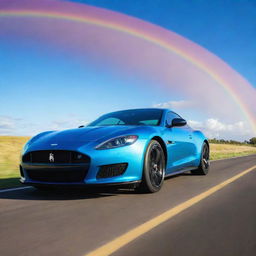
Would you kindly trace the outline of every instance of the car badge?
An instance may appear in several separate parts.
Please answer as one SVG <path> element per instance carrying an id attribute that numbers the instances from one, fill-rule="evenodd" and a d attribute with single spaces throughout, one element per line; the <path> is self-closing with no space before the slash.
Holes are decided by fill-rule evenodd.
<path id="1" fill-rule="evenodd" d="M 52 146 L 57 146 L 58 144 L 57 143 L 53 143 L 53 144 L 50 145 Z"/>
<path id="2" fill-rule="evenodd" d="M 54 155 L 55 154 L 51 153 L 49 155 L 49 160 L 50 162 L 54 162 Z"/>

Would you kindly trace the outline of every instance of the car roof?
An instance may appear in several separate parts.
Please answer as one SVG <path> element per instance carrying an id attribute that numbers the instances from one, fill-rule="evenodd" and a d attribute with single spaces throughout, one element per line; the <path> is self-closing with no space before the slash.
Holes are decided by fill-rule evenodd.
<path id="1" fill-rule="evenodd" d="M 126 109 L 120 110 L 109 112 L 110 113 L 119 112 L 123 111 L 138 110 L 161 110 L 165 112 L 167 111 L 171 111 L 174 112 L 172 110 L 165 108 L 135 108 L 133 109 Z"/>

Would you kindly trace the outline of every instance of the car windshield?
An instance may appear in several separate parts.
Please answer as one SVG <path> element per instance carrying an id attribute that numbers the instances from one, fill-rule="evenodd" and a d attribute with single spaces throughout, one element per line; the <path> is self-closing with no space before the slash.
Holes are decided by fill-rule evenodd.
<path id="1" fill-rule="evenodd" d="M 104 126 L 123 125 L 141 125 L 156 126 L 160 124 L 163 110 L 157 109 L 138 109 L 134 110 L 127 110 L 110 113 L 102 116 L 87 126 Z"/>

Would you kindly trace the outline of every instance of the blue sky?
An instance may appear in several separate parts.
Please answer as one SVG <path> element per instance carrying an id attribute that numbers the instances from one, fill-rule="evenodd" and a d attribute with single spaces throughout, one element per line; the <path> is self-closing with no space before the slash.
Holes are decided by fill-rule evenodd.
<path id="1" fill-rule="evenodd" d="M 35 41 L 26 38 L 11 34 L 16 25 L 14 21 L 6 19 L 3 36 L 0 40 L 0 91 L 1 95 L 0 108 L 0 134 L 32 135 L 45 130 L 72 128 L 91 121 L 106 112 L 121 109 L 141 107 L 164 106 L 173 108 L 187 118 L 195 128 L 204 129 L 208 136 L 243 140 L 251 137 L 252 133 L 243 131 L 246 124 L 238 118 L 225 123 L 218 115 L 209 116 L 202 112 L 195 111 L 182 96 L 174 93 L 171 98 L 165 91 L 154 91 L 138 85 L 148 82 L 127 76 L 116 76 L 117 72 L 107 67 L 92 66 L 89 60 L 81 62 L 78 58 L 74 58 L 60 49 L 52 48 L 39 40 Z M 83 3 L 116 11 L 153 23 L 175 32 L 202 46 L 222 59 L 245 78 L 256 88 L 256 1 L 207 1 L 199 0 L 195 1 L 143 0 L 83 0 L 71 2 Z"/>

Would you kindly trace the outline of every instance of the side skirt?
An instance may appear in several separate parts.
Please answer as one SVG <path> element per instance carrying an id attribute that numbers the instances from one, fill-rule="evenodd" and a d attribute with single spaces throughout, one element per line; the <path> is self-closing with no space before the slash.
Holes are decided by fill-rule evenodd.
<path id="1" fill-rule="evenodd" d="M 197 167 L 192 166 L 190 167 L 186 167 L 181 169 L 181 170 L 173 172 L 169 174 L 165 175 L 165 178 L 179 174 L 189 171 L 197 169 Z"/>

